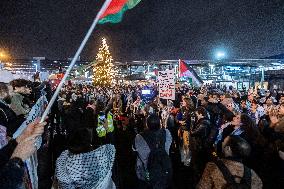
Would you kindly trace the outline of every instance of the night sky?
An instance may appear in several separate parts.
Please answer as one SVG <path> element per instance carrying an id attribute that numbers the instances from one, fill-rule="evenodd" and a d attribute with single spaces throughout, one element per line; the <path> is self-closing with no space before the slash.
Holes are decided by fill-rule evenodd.
<path id="1" fill-rule="evenodd" d="M 110 49 L 114 59 L 118 61 L 145 60 L 179 59 L 211 59 L 216 49 L 226 50 L 229 58 L 259 58 L 284 53 L 284 0 L 142 0 L 139 5 L 125 14 L 122 22 L 118 24 L 99 25 L 93 34 L 82 54 L 82 59 L 91 60 L 95 57 L 101 37 L 106 37 L 111 47 Z M 42 56 L 52 59 L 65 59 L 73 56 L 103 1 L 104 0 L 0 0 L 0 48 L 4 48 L 10 53 L 12 58 L 29 58 L 37 56 Z"/>

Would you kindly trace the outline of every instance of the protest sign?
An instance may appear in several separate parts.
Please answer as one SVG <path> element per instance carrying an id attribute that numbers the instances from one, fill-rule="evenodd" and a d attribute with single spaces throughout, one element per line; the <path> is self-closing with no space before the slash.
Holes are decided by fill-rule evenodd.
<path id="1" fill-rule="evenodd" d="M 175 100 L 175 75 L 174 70 L 168 70 L 164 71 L 159 71 L 158 73 L 159 91 L 159 96 L 162 100 L 163 99 Z"/>

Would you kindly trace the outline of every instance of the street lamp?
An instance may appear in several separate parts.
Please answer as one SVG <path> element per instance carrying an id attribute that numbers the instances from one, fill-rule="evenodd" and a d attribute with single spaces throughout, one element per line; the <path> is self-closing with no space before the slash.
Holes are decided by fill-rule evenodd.
<path id="1" fill-rule="evenodd" d="M 2 64 L 2 60 L 6 58 L 6 56 L 4 52 L 2 51 L 0 51 L 0 70 L 4 68 L 4 65 Z"/>
<path id="2" fill-rule="evenodd" d="M 0 64 L 2 60 L 7 58 L 7 56 L 5 52 L 4 51 L 0 51 Z"/>

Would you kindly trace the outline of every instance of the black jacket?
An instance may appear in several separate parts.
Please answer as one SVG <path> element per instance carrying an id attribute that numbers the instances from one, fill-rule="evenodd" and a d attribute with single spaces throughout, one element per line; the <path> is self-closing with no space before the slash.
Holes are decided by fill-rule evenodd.
<path id="1" fill-rule="evenodd" d="M 2 169 L 3 165 L 4 167 L 6 163 L 7 164 L 15 149 L 17 145 L 17 144 L 16 140 L 10 140 L 6 146 L 5 146 L 1 149 L 0 150 L 0 169 Z"/>
<path id="2" fill-rule="evenodd" d="M 192 128 L 190 133 L 192 137 L 206 138 L 208 136 L 210 129 L 210 121 L 207 119 L 200 119 L 200 121 L 199 119 L 193 128 Z"/>
<path id="3" fill-rule="evenodd" d="M 185 125 L 181 125 L 181 129 L 184 130 L 190 130 L 191 126 L 191 121 L 192 111 L 188 109 L 184 109 L 181 111 L 182 115 L 182 120 L 185 121 Z"/>
<path id="4" fill-rule="evenodd" d="M 215 125 L 213 126 L 219 128 L 220 125 L 221 127 L 221 123 L 223 115 L 224 106 L 220 103 L 216 103 L 208 102 L 207 106 L 205 107 L 208 112 L 209 112 L 210 116 L 210 120 L 211 124 Z"/>
<path id="5" fill-rule="evenodd" d="M 24 164 L 21 159 L 17 158 L 12 158 L 14 159 L 10 159 L 6 165 L 0 169 L 0 184 L 1 188 L 10 189 L 15 189 L 22 188 L 21 186 L 23 185 L 24 169 Z"/>
<path id="6" fill-rule="evenodd" d="M 12 136 L 22 123 L 25 120 L 24 117 L 17 117 L 14 111 L 7 105 L 0 101 L 0 125 L 2 125 L 6 127 L 7 129 L 7 134 L 8 136 Z"/>
<path id="7" fill-rule="evenodd" d="M 192 150 L 205 149 L 206 145 L 207 138 L 210 132 L 210 121 L 207 119 L 200 119 L 191 130 L 190 133 L 190 140 L 191 148 Z"/>

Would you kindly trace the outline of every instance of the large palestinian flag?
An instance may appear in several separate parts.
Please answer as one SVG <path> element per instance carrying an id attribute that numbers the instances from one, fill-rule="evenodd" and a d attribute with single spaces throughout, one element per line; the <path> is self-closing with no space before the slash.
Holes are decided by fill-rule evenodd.
<path id="1" fill-rule="evenodd" d="M 135 7 L 141 0 L 112 0 L 112 1 L 109 6 L 105 12 L 101 17 L 99 21 L 99 24 L 110 23 L 118 23 L 122 20 L 124 12 Z"/>
<path id="2" fill-rule="evenodd" d="M 201 86 L 203 82 L 202 80 L 194 70 L 193 68 L 192 68 L 182 60 L 179 60 L 179 76 L 181 77 L 185 77 L 192 78 L 192 80 L 197 86 Z"/>

